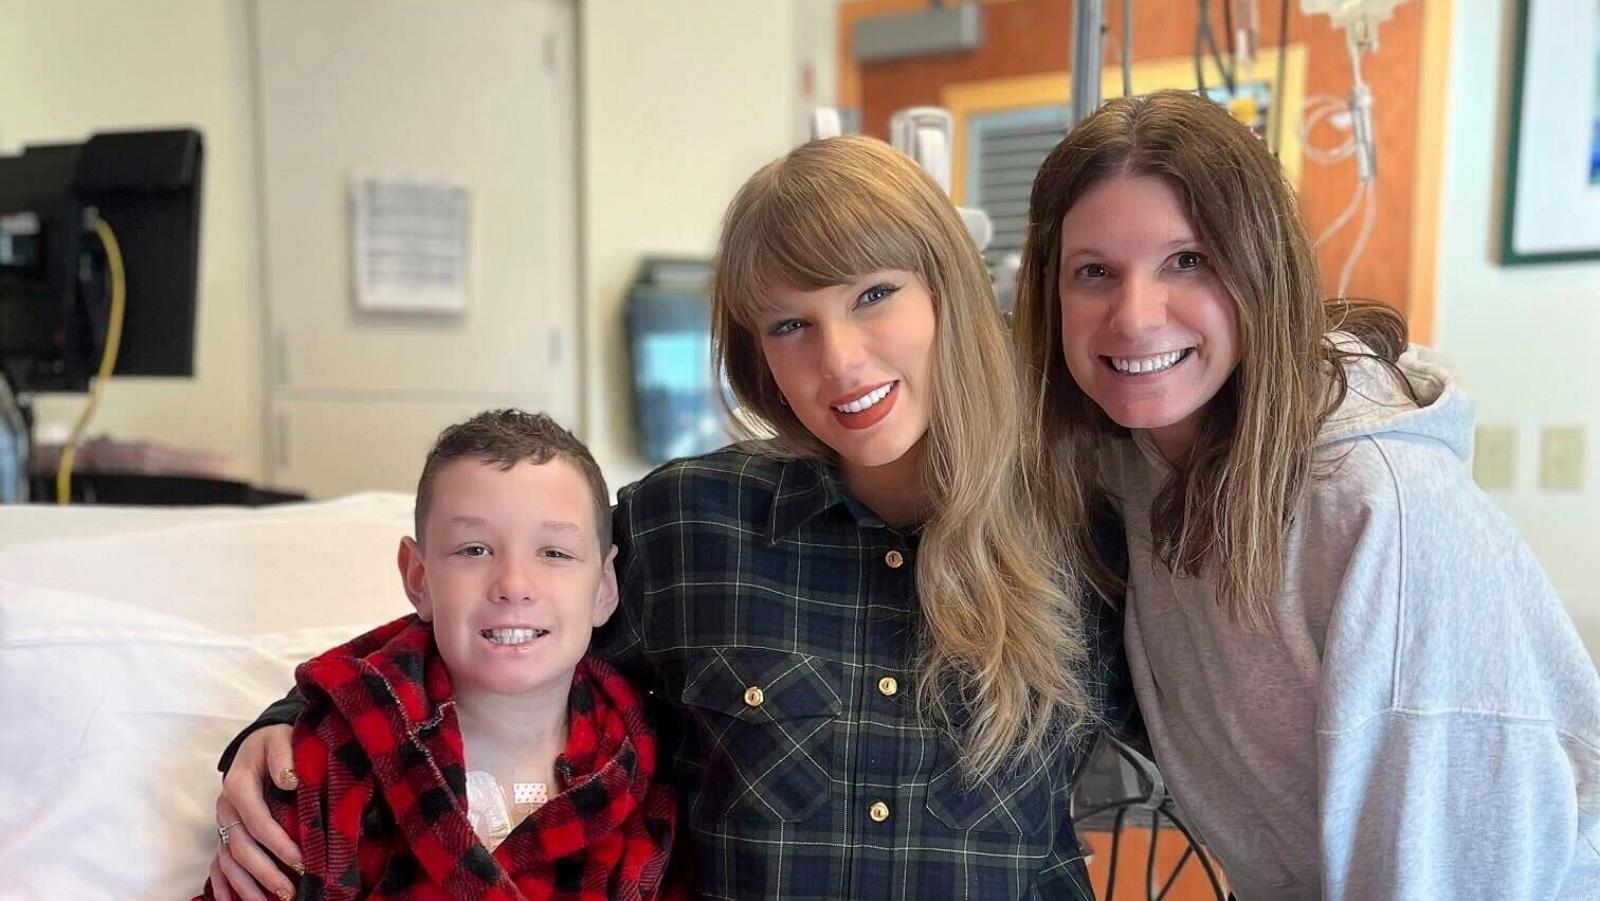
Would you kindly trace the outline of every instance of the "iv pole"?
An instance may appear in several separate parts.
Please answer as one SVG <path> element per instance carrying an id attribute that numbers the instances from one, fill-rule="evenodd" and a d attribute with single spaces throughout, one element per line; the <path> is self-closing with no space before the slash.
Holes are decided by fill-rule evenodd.
<path id="1" fill-rule="evenodd" d="M 1099 107 L 1101 103 L 1102 36 L 1104 23 L 1104 0 L 1076 0 L 1071 83 L 1071 100 L 1069 112 L 1069 128 L 1076 125 Z"/>

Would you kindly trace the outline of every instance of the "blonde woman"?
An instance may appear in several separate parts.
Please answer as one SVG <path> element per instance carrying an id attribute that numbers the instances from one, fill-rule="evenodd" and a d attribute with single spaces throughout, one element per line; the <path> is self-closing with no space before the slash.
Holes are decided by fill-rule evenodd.
<path id="1" fill-rule="evenodd" d="M 1194 95 L 1166 92 L 1110 103 L 1077 127 L 1046 160 L 1034 186 L 1016 324 L 1038 469 L 1071 537 L 1090 497 L 1109 493 L 1122 510 L 1130 543 L 1125 638 L 1136 693 L 1156 759 L 1185 815 L 1220 861 L 1239 901 L 1314 899 L 1600 899 L 1600 680 L 1542 570 L 1505 518 L 1468 478 L 1472 409 L 1449 372 L 1421 348 L 1406 349 L 1402 319 L 1380 306 L 1322 302 L 1314 257 L 1290 187 L 1267 149 L 1223 110 Z"/>
<path id="2" fill-rule="evenodd" d="M 1065 554 L 1038 543 L 1039 526 L 1021 480 L 1019 415 L 1014 367 L 981 260 L 947 197 L 909 158 L 874 140 L 850 136 L 805 145 L 753 175 L 726 215 L 713 294 L 715 347 L 744 413 L 777 436 L 666 465 L 620 493 L 614 532 L 623 603 L 609 630 L 595 633 L 600 652 L 663 702 L 664 721 L 681 735 L 676 774 L 683 812 L 678 864 L 693 870 L 704 897 L 716 899 L 1092 898 L 1065 798 L 1112 661 L 1092 658 L 1085 623 L 1099 614 L 1080 594 Z M 219 823 L 243 818 L 217 867 L 243 893 L 276 876 L 276 868 L 243 828 L 286 861 L 296 852 L 260 816 L 261 778 L 286 766 L 284 729 L 262 728 L 243 741 L 218 805 Z M 1114 522 L 1098 527 L 1109 548 L 1123 542 Z M 296 704 L 291 697 L 264 718 L 279 723 Z"/>

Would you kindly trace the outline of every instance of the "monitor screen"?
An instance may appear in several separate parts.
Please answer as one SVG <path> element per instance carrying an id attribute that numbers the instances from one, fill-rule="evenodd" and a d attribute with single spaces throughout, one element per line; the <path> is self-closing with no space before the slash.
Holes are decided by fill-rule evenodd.
<path id="1" fill-rule="evenodd" d="M 18 157 L 0 157 L 0 365 L 16 386 L 25 390 L 84 390 L 99 364 L 109 321 L 110 284 L 104 249 L 88 223 L 91 211 L 110 226 L 120 246 L 126 278 L 126 312 L 115 375 L 192 376 L 194 363 L 202 140 L 197 130 L 179 130 L 96 134 L 84 143 L 26 147 Z"/>

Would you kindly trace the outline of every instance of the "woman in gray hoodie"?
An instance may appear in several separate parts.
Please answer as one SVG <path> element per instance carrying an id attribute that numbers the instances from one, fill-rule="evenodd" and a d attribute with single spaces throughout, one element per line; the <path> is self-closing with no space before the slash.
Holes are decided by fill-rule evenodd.
<path id="1" fill-rule="evenodd" d="M 1110 496 L 1126 519 L 1130 558 L 1125 635 L 1134 684 L 1155 757 L 1182 812 L 1218 860 L 1239 901 L 1314 899 L 1600 899 L 1600 678 L 1543 571 L 1508 521 L 1468 477 L 1472 407 L 1447 370 L 1422 348 L 1406 347 L 1404 320 L 1381 305 L 1322 301 L 1315 258 L 1290 185 L 1266 147 L 1218 106 L 1190 94 L 1165 92 L 1110 103 L 1078 126 L 1049 156 L 1035 182 L 1015 316 L 1040 483 L 1055 495 L 1060 535 L 1092 569 L 1095 555 L 1072 527 L 1098 495 Z"/>

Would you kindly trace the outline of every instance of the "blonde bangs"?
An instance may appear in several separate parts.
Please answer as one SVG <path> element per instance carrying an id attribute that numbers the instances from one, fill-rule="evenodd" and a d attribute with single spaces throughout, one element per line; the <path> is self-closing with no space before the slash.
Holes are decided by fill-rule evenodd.
<path id="1" fill-rule="evenodd" d="M 913 271 L 926 280 L 931 267 L 927 247 L 915 238 L 921 224 L 913 222 L 908 210 L 887 202 L 866 184 L 840 186 L 812 177 L 814 165 L 797 151 L 779 171 L 769 167 L 752 180 L 748 206 L 740 212 L 739 228 L 729 226 L 719 260 L 728 312 L 740 326 L 751 328 L 775 307 L 771 294 L 781 288 L 808 291 L 845 284 L 873 272 L 891 269 Z M 830 181 L 851 180 L 853 166 L 834 170 Z"/>

